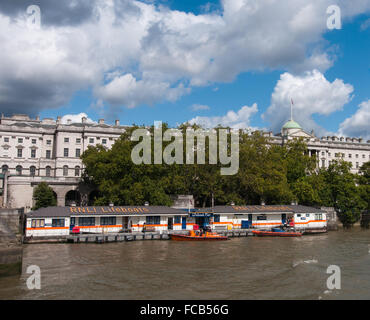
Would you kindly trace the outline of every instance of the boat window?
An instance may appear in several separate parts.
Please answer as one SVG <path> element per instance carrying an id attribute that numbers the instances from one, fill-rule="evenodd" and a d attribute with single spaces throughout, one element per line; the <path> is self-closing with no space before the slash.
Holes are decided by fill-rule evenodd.
<path id="1" fill-rule="evenodd" d="M 79 220 L 79 226 L 95 226 L 95 217 L 80 217 Z"/>
<path id="2" fill-rule="evenodd" d="M 322 214 L 315 214 L 315 220 L 322 220 Z"/>
<path id="3" fill-rule="evenodd" d="M 297 217 L 301 217 L 301 214 L 297 214 Z"/>
<path id="4" fill-rule="evenodd" d="M 160 223 L 160 216 L 147 216 L 146 219 L 146 224 L 153 225 L 159 225 Z"/>
<path id="5" fill-rule="evenodd" d="M 52 219 L 52 227 L 65 227 L 65 219 Z"/>
<path id="6" fill-rule="evenodd" d="M 257 216 L 257 220 L 267 220 L 267 216 Z"/>
<path id="7" fill-rule="evenodd" d="M 181 223 L 181 216 L 175 216 L 174 219 L 174 223 L 178 224 Z"/>
<path id="8" fill-rule="evenodd" d="M 309 217 L 310 215 L 311 214 L 306 214 L 306 217 Z"/>
<path id="9" fill-rule="evenodd" d="M 32 219 L 31 226 L 33 228 L 43 228 L 45 225 L 45 220 L 43 219 Z"/>
<path id="10" fill-rule="evenodd" d="M 215 214 L 214 217 L 214 222 L 220 222 L 220 215 L 219 214 Z"/>
<path id="11" fill-rule="evenodd" d="M 116 217 L 101 217 L 101 221 L 100 221 L 101 223 L 99 224 L 104 225 L 116 225 Z"/>

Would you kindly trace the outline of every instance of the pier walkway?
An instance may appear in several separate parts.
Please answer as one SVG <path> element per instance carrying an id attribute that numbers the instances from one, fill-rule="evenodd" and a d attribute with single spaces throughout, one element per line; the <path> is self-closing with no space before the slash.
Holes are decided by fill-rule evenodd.
<path id="1" fill-rule="evenodd" d="M 120 233 L 98 234 L 84 234 L 70 235 L 66 237 L 66 242 L 77 243 L 94 243 L 117 242 L 129 241 L 142 240 L 169 240 L 171 234 L 187 234 L 189 231 L 172 231 L 170 230 L 166 232 L 144 232 Z M 233 237 L 247 237 L 248 235 L 252 235 L 251 230 L 247 229 L 235 229 L 233 230 L 227 230 L 217 231 L 218 234 L 232 238 Z"/>

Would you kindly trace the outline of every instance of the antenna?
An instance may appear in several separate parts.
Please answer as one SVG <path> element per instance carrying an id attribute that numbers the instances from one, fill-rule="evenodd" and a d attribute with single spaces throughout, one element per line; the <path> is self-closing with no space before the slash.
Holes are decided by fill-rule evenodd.
<path id="1" fill-rule="evenodd" d="M 290 121 L 293 121 L 293 106 L 294 104 L 292 98 L 291 99 L 291 112 Z"/>

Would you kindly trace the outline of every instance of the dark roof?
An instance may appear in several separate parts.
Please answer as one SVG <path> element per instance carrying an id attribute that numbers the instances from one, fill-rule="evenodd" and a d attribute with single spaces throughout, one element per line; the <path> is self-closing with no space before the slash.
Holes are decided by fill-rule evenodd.
<path id="1" fill-rule="evenodd" d="M 214 213 L 218 214 L 219 213 L 230 213 L 234 214 L 251 213 L 262 213 L 277 212 L 308 213 L 321 213 L 326 212 L 316 208 L 299 205 L 256 205 L 238 206 L 214 206 Z M 203 208 L 198 210 L 207 212 L 210 208 Z"/>
<path id="2" fill-rule="evenodd" d="M 142 216 L 151 215 L 184 215 L 184 212 L 181 210 L 168 207 L 164 206 L 116 206 L 112 207 L 106 206 L 92 206 L 88 207 L 53 207 L 41 208 L 35 211 L 32 211 L 26 214 L 28 218 L 37 217 L 54 217 L 77 216 L 109 215 L 116 215 L 133 216 L 144 215 Z"/>

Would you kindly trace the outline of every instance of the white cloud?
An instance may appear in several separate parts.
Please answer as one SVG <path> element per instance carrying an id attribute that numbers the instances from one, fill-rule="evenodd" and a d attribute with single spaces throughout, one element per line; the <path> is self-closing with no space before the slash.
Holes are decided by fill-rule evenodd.
<path id="1" fill-rule="evenodd" d="M 67 124 L 70 119 L 72 123 L 80 123 L 82 122 L 82 118 L 85 117 L 88 124 L 89 123 L 96 123 L 96 122 L 89 118 L 87 114 L 85 113 L 81 113 L 77 114 L 68 114 L 64 115 L 61 119 L 61 123 L 63 124 Z"/>
<path id="2" fill-rule="evenodd" d="M 191 124 L 197 124 L 205 128 L 213 128 L 219 125 L 233 128 L 238 129 L 243 128 L 247 128 L 256 129 L 250 127 L 250 119 L 254 114 L 258 112 L 258 108 L 255 102 L 251 107 L 247 106 L 243 106 L 239 111 L 235 112 L 231 110 L 226 113 L 226 115 L 222 116 L 206 117 L 202 117 L 198 116 L 188 121 Z"/>
<path id="3" fill-rule="evenodd" d="M 20 112 L 34 114 L 45 108 L 55 108 L 67 103 L 76 91 L 92 88 L 97 100 L 101 99 L 109 107 L 118 108 L 122 106 L 131 107 L 163 101 L 175 101 L 183 95 L 189 93 L 192 86 L 207 85 L 214 82 L 232 81 L 241 72 L 256 70 L 284 69 L 292 73 L 298 73 L 315 68 L 322 72 L 331 66 L 333 57 L 325 53 L 323 34 L 327 32 L 326 23 L 326 9 L 333 0 L 314 1 L 308 4 L 306 0 L 273 1 L 269 0 L 221 0 L 221 12 L 213 11 L 198 15 L 172 10 L 163 6 L 131 0 L 119 0 L 113 1 L 97 0 L 90 3 L 92 10 L 77 24 L 70 23 L 54 24 L 48 15 L 48 22 L 38 31 L 25 28 L 25 14 L 12 19 L 0 12 L 0 40 L 2 47 L 0 54 L 0 107 L 5 113 Z M 370 0 L 347 1 L 339 0 L 338 4 L 345 20 L 370 9 Z"/>
<path id="4" fill-rule="evenodd" d="M 358 109 L 355 114 L 350 117 L 346 119 L 340 124 L 339 131 L 339 135 L 342 135 L 352 137 L 361 137 L 365 139 L 370 139 L 370 100 L 366 100 L 360 104 Z"/>
<path id="5" fill-rule="evenodd" d="M 329 115 L 337 111 L 342 110 L 343 106 L 351 100 L 353 89 L 352 85 L 343 83 L 343 80 L 337 79 L 331 82 L 326 79 L 323 74 L 316 70 L 308 72 L 301 76 L 296 76 L 289 73 L 282 74 L 274 89 L 271 100 L 271 104 L 262 117 L 270 123 L 273 131 L 279 132 L 284 122 L 290 119 L 290 102 L 293 98 L 294 106 L 294 110 L 293 117 L 302 127 L 308 131 L 314 130 L 317 134 L 326 134 L 325 130 L 314 122 L 311 116 L 315 114 L 324 115 Z"/>
<path id="6" fill-rule="evenodd" d="M 155 79 L 144 79 L 137 81 L 132 74 L 125 74 L 123 75 L 118 75 L 112 79 L 109 83 L 96 89 L 96 94 L 103 99 L 112 105 L 124 105 L 129 108 L 133 108 L 141 104 L 147 104 L 149 105 L 160 101 L 163 99 L 170 101 L 176 101 L 179 97 L 188 92 L 189 89 L 185 88 L 181 83 L 176 87 L 172 88 L 168 82 L 155 81 Z"/>
<path id="7" fill-rule="evenodd" d="M 199 111 L 206 110 L 210 110 L 210 107 L 208 105 L 194 104 L 189 108 L 193 111 Z"/>

